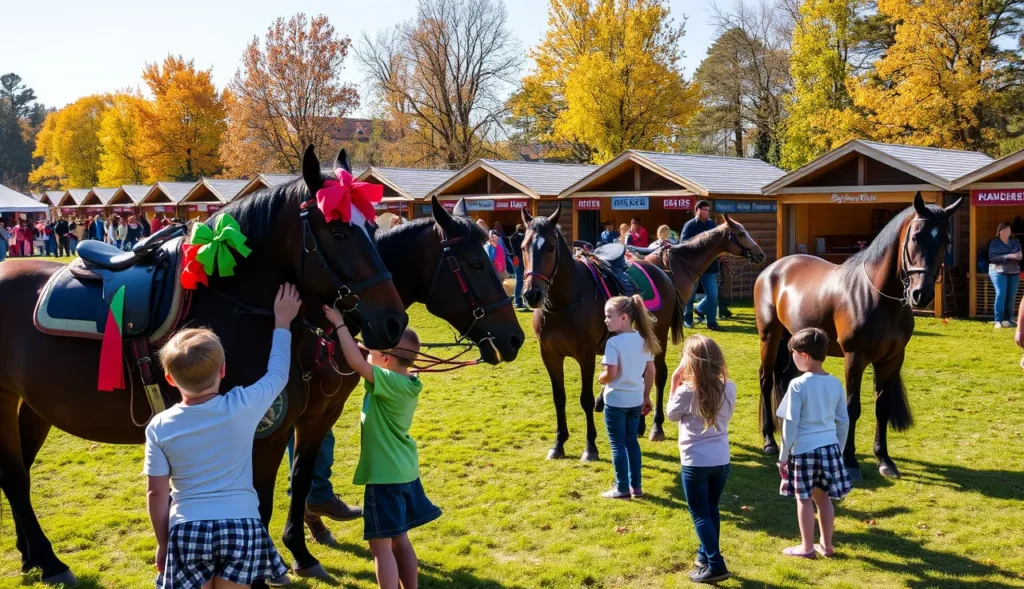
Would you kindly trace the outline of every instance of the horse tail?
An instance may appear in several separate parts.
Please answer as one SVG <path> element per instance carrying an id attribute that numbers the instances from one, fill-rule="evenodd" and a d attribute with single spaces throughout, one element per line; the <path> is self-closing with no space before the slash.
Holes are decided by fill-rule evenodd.
<path id="1" fill-rule="evenodd" d="M 883 385 L 876 400 L 876 404 L 880 405 L 888 416 L 890 425 L 894 431 L 901 432 L 910 428 L 914 424 L 905 388 L 900 374 L 897 372 Z"/>
<path id="2" fill-rule="evenodd" d="M 675 306 L 671 321 L 671 336 L 673 344 L 678 344 L 682 342 L 684 337 L 684 307 L 681 295 L 676 289 Z"/>

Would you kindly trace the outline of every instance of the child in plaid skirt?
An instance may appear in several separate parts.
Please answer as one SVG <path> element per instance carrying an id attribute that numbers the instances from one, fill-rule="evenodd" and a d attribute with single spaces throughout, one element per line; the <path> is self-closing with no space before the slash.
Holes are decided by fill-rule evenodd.
<path id="1" fill-rule="evenodd" d="M 831 500 L 844 498 L 852 488 L 852 481 L 843 463 L 842 450 L 845 446 L 849 428 L 846 396 L 841 382 L 823 369 L 822 364 L 826 357 L 829 344 L 827 333 L 817 328 L 806 328 L 792 335 L 789 346 L 794 364 L 804 374 L 792 381 L 777 411 L 777 416 L 783 420 L 782 443 L 778 465 L 782 479 L 780 494 L 796 498 L 801 544 L 785 548 L 782 552 L 788 556 L 813 559 L 819 554 L 827 558 L 833 555 L 834 508 Z M 815 505 L 817 509 L 821 542 L 814 544 L 814 527 Z"/>
<path id="2" fill-rule="evenodd" d="M 155 416 L 146 429 L 144 474 L 148 475 L 147 506 L 157 541 L 157 589 L 224 589 L 249 587 L 254 581 L 278 579 L 288 571 L 260 519 L 259 501 L 252 482 L 252 446 L 257 425 L 284 388 L 289 376 L 291 335 L 289 329 L 302 303 L 294 286 L 286 284 L 281 287 L 274 305 L 275 327 L 266 376 L 249 387 L 236 387 L 221 396 L 219 387 L 225 374 L 224 351 L 218 337 L 209 329 L 188 329 L 178 332 L 161 349 L 160 358 L 168 383 L 179 389 L 183 401 Z"/>

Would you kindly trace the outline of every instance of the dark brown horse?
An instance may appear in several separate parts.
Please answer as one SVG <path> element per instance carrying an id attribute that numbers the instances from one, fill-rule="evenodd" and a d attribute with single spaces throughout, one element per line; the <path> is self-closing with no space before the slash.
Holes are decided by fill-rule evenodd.
<path id="1" fill-rule="evenodd" d="M 587 418 L 587 441 L 582 460 L 590 461 L 598 459 L 594 418 L 595 397 L 593 393 L 594 373 L 597 355 L 602 353 L 608 333 L 603 322 L 605 293 L 595 284 L 589 269 L 574 257 L 571 249 L 556 226 L 560 215 L 560 207 L 549 217 L 531 217 L 524 208 L 522 216 L 527 228 L 523 243 L 525 277 L 523 291 L 525 301 L 533 310 L 533 329 L 540 342 L 541 356 L 551 382 L 557 420 L 557 437 L 547 459 L 564 458 L 564 444 L 569 436 L 565 413 L 564 359 L 568 357 L 574 358 L 580 367 L 582 384 L 580 402 Z M 670 328 L 674 344 L 682 339 L 683 308 L 671 280 L 663 271 L 646 262 L 638 262 L 652 278 L 663 302 L 662 307 L 653 314 L 657 320 L 656 332 L 664 350 L 655 359 L 657 396 L 661 400 L 668 374 L 665 359 Z M 655 416 L 652 434 L 663 439 L 664 414 L 660 401 L 655 407 Z M 645 420 L 641 420 L 641 430 L 645 429 Z"/>
<path id="2" fill-rule="evenodd" d="M 253 253 L 247 258 L 239 258 L 233 278 L 210 277 L 209 287 L 195 291 L 185 323 L 189 326 L 208 326 L 218 333 L 225 348 L 228 371 L 221 390 L 253 383 L 263 375 L 269 354 L 273 324 L 271 308 L 278 286 L 284 282 L 297 283 L 309 309 L 336 302 L 343 291 L 355 293 L 338 301 L 342 309 L 357 305 L 362 336 L 368 346 L 384 348 L 396 345 L 409 319 L 366 228 L 338 221 L 328 223 L 315 207 L 311 208 L 307 234 L 300 219 L 300 206 L 324 184 L 319 164 L 310 147 L 303 162 L 303 178 L 285 186 L 255 193 L 222 209 L 236 219 Z M 149 413 L 136 369 L 126 376 L 128 391 L 98 392 L 96 386 L 101 344 L 94 340 L 54 337 L 34 329 L 33 310 L 42 287 L 62 265 L 40 261 L 0 265 L 0 333 L 19 333 L 17 346 L 5 346 L 0 354 L 0 485 L 11 506 L 24 571 L 40 566 L 44 582 L 73 584 L 76 578 L 54 552 L 35 515 L 30 498 L 29 469 L 52 427 L 92 441 L 119 444 L 143 444 L 144 426 Z M 253 462 L 281 464 L 288 430 L 281 427 L 274 435 L 255 442 Z M 288 411 L 294 421 L 305 405 L 297 351 L 300 339 L 295 329 L 292 378 L 287 390 L 294 400 Z M 253 475 L 263 519 L 269 523 L 275 481 L 257 468 Z M 158 374 L 166 397 L 181 399 Z M 348 167 L 342 156 L 334 167 Z M 60 370 L 53 370 L 55 360 L 60 363 Z"/>
<path id="3" fill-rule="evenodd" d="M 460 200 L 451 216 L 434 198 L 432 202 L 433 218 L 417 219 L 388 230 L 377 230 L 377 245 L 384 263 L 392 273 L 394 284 L 406 309 L 414 303 L 424 304 L 429 312 L 451 324 L 462 337 L 476 345 L 484 361 L 493 365 L 514 360 L 524 341 L 524 335 L 508 297 L 484 249 L 488 236 L 466 215 L 465 203 Z M 327 365 L 310 373 L 308 405 L 295 423 L 295 455 L 292 467 L 292 496 L 282 541 L 295 557 L 295 569 L 299 575 L 328 579 L 327 574 L 308 550 L 302 524 L 316 457 L 325 435 L 339 417 L 347 400 L 359 382 L 359 376 L 349 372 L 339 347 L 335 354 L 338 371 Z M 306 336 L 301 357 L 312 358 L 317 337 Z M 278 463 L 266 462 L 255 467 L 277 473 Z M 310 517 L 311 529 L 325 529 L 319 517 Z"/>
<path id="4" fill-rule="evenodd" d="M 850 427 L 843 460 L 853 477 L 862 476 L 855 452 L 855 429 L 861 412 L 860 391 L 864 369 L 870 364 L 874 367 L 876 399 L 875 407 L 876 425 L 874 449 L 882 476 L 898 477 L 900 473 L 888 453 L 886 433 L 888 425 L 901 432 L 913 423 L 900 372 L 914 325 L 913 308 L 924 308 L 935 298 L 935 287 L 950 237 L 949 222 L 962 200 L 946 208 L 925 204 L 918 192 L 913 205 L 894 217 L 868 247 L 838 266 L 811 255 L 790 255 L 773 263 L 757 279 L 754 292 L 761 356 L 760 374 L 761 398 L 759 409 L 765 454 L 777 454 L 774 413 L 792 378 L 797 375 L 786 347 L 790 335 L 806 327 L 825 329 L 831 340 L 829 355 L 844 358 Z"/>

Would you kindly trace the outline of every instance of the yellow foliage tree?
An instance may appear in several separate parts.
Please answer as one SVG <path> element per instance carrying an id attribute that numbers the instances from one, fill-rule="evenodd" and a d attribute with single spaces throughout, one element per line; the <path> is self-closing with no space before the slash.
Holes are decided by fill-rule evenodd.
<path id="1" fill-rule="evenodd" d="M 139 122 L 143 111 L 148 107 L 147 102 L 136 92 L 126 91 L 114 94 L 107 98 L 109 106 L 105 111 L 100 122 L 99 136 L 103 151 L 100 157 L 99 185 L 115 187 L 125 184 L 146 184 L 149 180 L 144 163 L 142 147 L 142 134 Z"/>
<path id="2" fill-rule="evenodd" d="M 30 181 L 41 186 L 52 186 L 57 183 L 75 187 L 90 187 L 98 185 L 102 147 L 99 138 L 100 122 L 107 108 L 105 96 L 93 95 L 81 98 L 60 110 L 49 114 L 37 139 L 37 147 L 32 156 L 43 159 L 43 163 L 30 174 Z M 58 182 L 56 178 L 64 178 L 64 182 Z"/>
<path id="3" fill-rule="evenodd" d="M 226 127 L 224 96 L 217 92 L 211 77 L 211 70 L 196 70 L 194 61 L 169 55 L 162 64 L 147 64 L 142 76 L 156 99 L 149 107 L 141 110 L 139 119 L 142 136 L 141 147 L 148 175 L 153 178 L 171 178 L 181 181 L 191 181 L 203 176 L 215 176 L 221 169 L 219 150 Z"/>
<path id="4" fill-rule="evenodd" d="M 509 102 L 514 116 L 530 121 L 539 139 L 571 151 L 570 159 L 604 162 L 626 149 L 666 150 L 674 147 L 677 131 L 688 123 L 699 110 L 699 89 L 685 80 L 679 63 L 683 55 L 678 43 L 684 35 L 684 26 L 671 20 L 667 3 L 657 0 L 551 0 L 549 11 L 549 29 L 541 45 L 532 52 L 536 68 L 523 80 L 523 89 Z"/>

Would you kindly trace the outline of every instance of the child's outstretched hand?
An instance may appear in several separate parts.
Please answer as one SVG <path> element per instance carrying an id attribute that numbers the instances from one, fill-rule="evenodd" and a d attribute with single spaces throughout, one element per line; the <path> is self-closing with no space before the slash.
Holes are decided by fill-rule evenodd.
<path id="1" fill-rule="evenodd" d="M 335 307 L 328 305 L 323 305 L 323 311 L 330 324 L 336 328 L 339 328 L 344 325 L 344 320 L 342 315 Z"/>
<path id="2" fill-rule="evenodd" d="M 297 288 L 289 283 L 285 283 L 279 289 L 274 304 L 275 328 L 290 329 L 291 323 L 298 313 L 302 303 L 298 293 Z"/>

